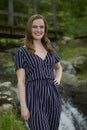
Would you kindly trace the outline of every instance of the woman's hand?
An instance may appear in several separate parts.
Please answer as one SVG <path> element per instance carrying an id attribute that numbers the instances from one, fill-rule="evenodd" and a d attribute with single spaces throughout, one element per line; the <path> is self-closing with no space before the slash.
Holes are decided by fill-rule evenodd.
<path id="1" fill-rule="evenodd" d="M 60 83 L 60 79 L 56 78 L 54 80 L 54 84 L 59 85 Z"/>
<path id="2" fill-rule="evenodd" d="M 23 106 L 21 108 L 21 114 L 25 121 L 27 121 L 30 117 L 30 113 L 27 107 Z"/>

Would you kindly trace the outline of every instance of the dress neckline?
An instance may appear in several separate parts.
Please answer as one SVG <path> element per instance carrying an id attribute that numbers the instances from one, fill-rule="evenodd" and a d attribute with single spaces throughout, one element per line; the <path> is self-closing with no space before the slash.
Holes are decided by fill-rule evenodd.
<path id="1" fill-rule="evenodd" d="M 45 61 L 48 55 L 48 50 L 46 54 L 44 57 L 45 58 L 40 57 L 39 55 L 34 53 L 33 55 L 37 57 L 43 61 Z M 27 50 L 23 45 L 22 48 L 24 48 L 25 51 L 29 54 Z"/>
<path id="2" fill-rule="evenodd" d="M 44 57 L 44 58 L 41 57 L 37 54 L 33 54 L 42 60 L 43 61 L 45 61 L 48 55 L 48 51 L 45 56 Z"/>

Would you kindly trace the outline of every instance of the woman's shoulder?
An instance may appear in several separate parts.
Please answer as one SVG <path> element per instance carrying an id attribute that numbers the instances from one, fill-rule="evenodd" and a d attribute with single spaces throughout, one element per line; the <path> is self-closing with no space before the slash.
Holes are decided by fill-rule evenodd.
<path id="1" fill-rule="evenodd" d="M 28 56 L 26 55 L 31 56 L 29 52 L 25 46 L 23 46 L 19 47 L 16 51 L 16 53 L 20 53 L 18 54 L 25 56 Z"/>
<path id="2" fill-rule="evenodd" d="M 22 46 L 18 48 L 17 47 L 16 52 L 23 52 L 23 50 L 24 46 Z"/>
<path id="3" fill-rule="evenodd" d="M 24 53 L 23 46 L 22 46 L 18 48 L 17 48 L 15 52 L 15 55 L 23 55 Z"/>

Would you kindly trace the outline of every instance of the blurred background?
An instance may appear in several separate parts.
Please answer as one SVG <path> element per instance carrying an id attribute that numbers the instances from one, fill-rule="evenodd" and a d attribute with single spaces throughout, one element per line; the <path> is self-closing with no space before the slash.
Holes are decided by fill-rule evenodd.
<path id="1" fill-rule="evenodd" d="M 55 44 L 56 47 L 59 55 L 61 59 L 61 64 L 63 68 L 63 73 L 61 85 L 58 88 L 61 94 L 62 102 L 62 112 L 61 117 L 60 126 L 59 130 L 87 130 L 87 0 L 81 1 L 83 0 L 26 0 L 0 0 L 0 130 L 27 130 L 27 127 L 24 122 L 20 115 L 20 106 L 18 101 L 17 90 L 17 80 L 14 67 L 14 57 L 16 49 L 22 45 L 20 41 L 20 39 L 24 37 L 26 25 L 28 18 L 32 15 L 37 13 L 43 15 L 46 19 L 48 23 L 48 36 L 53 44 Z"/>

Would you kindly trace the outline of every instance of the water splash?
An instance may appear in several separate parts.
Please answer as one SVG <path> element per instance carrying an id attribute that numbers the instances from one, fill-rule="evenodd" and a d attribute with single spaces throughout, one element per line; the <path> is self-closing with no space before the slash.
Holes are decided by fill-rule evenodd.
<path id="1" fill-rule="evenodd" d="M 64 102 L 66 101 L 62 100 L 63 103 L 62 108 L 61 118 L 60 123 L 59 130 L 87 130 L 87 124 L 86 119 L 83 115 L 83 114 L 78 111 L 77 108 L 73 107 L 73 105 L 71 105 L 70 101 Z"/>

